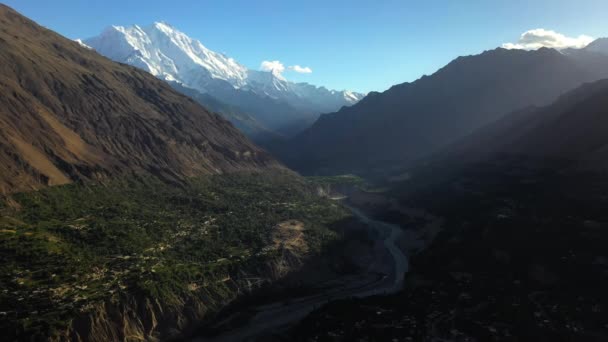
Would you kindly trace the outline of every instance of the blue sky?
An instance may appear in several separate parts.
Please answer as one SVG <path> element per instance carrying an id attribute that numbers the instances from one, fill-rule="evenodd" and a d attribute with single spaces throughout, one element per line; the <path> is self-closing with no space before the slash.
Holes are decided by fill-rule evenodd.
<path id="1" fill-rule="evenodd" d="M 286 65 L 298 65 L 311 68 L 313 73 L 303 74 L 288 71 L 284 74 L 289 80 L 304 81 L 337 89 L 349 89 L 359 91 L 382 91 L 395 84 L 414 80 L 425 74 L 432 73 L 457 56 L 474 54 L 497 47 L 507 42 L 516 42 L 523 32 L 538 28 L 551 29 L 570 37 L 585 35 L 596 37 L 608 36 L 606 16 L 608 12 L 608 0 L 401 0 L 351 1 L 227 0 L 170 1 L 166 0 L 133 1 L 129 0 L 80 1 L 72 0 L 9 0 L 3 2 L 38 22 L 70 38 L 87 38 L 98 34 L 109 25 L 146 25 L 156 21 L 165 21 L 216 51 L 224 52 L 248 67 L 258 69 L 263 60 L 280 61 Z"/>

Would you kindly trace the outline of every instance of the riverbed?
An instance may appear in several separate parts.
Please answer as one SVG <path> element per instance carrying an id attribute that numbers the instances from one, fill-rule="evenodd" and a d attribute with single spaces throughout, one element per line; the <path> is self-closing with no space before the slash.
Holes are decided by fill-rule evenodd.
<path id="1" fill-rule="evenodd" d="M 192 340 L 197 342 L 246 341 L 252 341 L 261 336 L 271 334 L 277 334 L 296 324 L 314 310 L 332 301 L 348 298 L 362 298 L 377 295 L 390 294 L 400 291 L 403 287 L 404 278 L 409 269 L 409 261 L 402 245 L 404 240 L 415 248 L 424 242 L 418 240 L 419 235 L 414 231 L 398 225 L 374 219 L 361 210 L 350 205 L 344 204 L 352 213 L 356 217 L 367 226 L 371 234 L 376 237 L 378 243 L 390 257 L 390 271 L 383 274 L 374 271 L 373 264 L 366 272 L 353 276 L 349 276 L 345 278 L 334 287 L 328 287 L 320 293 L 303 297 L 299 297 L 249 308 L 246 310 L 254 312 L 250 317 L 236 328 L 232 327 L 219 335 L 212 337 L 199 337 Z M 213 326 L 216 331 L 221 329 L 222 321 Z"/>

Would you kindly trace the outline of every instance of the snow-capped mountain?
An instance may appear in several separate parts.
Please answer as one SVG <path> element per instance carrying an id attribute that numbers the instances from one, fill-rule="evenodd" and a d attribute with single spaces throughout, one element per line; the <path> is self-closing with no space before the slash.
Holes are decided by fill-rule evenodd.
<path id="1" fill-rule="evenodd" d="M 139 67 L 158 77 L 173 81 L 176 80 L 202 90 L 199 83 L 201 78 L 207 77 L 226 81 L 237 88 L 241 87 L 246 84 L 248 70 L 233 59 L 208 49 L 198 41 L 194 40 L 165 23 L 157 22 L 150 26 L 143 28 L 136 25 L 131 27 L 112 26 L 108 28 L 99 36 L 87 39 L 84 43 L 111 59 Z"/>
<path id="2" fill-rule="evenodd" d="M 270 99 L 285 103 L 294 108 L 300 115 L 293 115 L 295 120 L 303 120 L 302 115 L 315 117 L 322 112 L 330 112 L 356 103 L 363 98 L 364 94 L 346 91 L 337 91 L 315 86 L 305 83 L 294 83 L 287 80 L 278 72 L 251 70 L 226 55 L 209 50 L 199 41 L 191 38 L 166 23 L 158 22 L 146 27 L 134 26 L 130 27 L 112 26 L 103 31 L 99 36 L 87 39 L 83 43 L 104 55 L 116 61 L 132 65 L 143 69 L 162 79 L 175 82 L 203 93 L 209 93 L 232 105 L 246 107 L 248 102 L 242 103 L 240 94 L 244 92 L 250 97 L 254 94 L 268 101 Z"/>

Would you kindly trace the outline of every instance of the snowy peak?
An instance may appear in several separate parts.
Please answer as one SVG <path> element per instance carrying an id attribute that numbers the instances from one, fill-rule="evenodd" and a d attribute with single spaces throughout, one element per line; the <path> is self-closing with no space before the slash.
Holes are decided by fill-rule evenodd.
<path id="1" fill-rule="evenodd" d="M 163 21 L 158 21 L 160 22 L 154 22 L 152 26 L 153 26 L 160 31 L 164 32 L 168 35 L 176 34 L 180 34 L 182 33 L 175 29 L 171 26 L 171 25 Z"/>
<path id="2" fill-rule="evenodd" d="M 342 94 L 343 92 L 344 99 L 348 102 L 352 104 L 356 103 L 362 99 L 365 95 L 360 93 L 356 93 L 349 91 L 343 91 Z"/>
<path id="3" fill-rule="evenodd" d="M 162 22 L 156 22 L 147 30 L 152 41 L 157 43 L 160 47 L 162 51 L 168 51 L 168 57 L 180 60 L 184 58 L 196 65 L 200 66 L 209 71 L 213 78 L 225 80 L 237 87 L 242 86 L 247 75 L 247 69 L 232 59 L 208 49 L 199 41 L 191 38 L 167 24 Z M 188 64 L 185 60 L 183 64 Z M 187 66 L 192 68 L 192 65 Z"/>
<path id="4" fill-rule="evenodd" d="M 250 87 L 254 90 L 259 89 L 263 90 L 266 95 L 273 97 L 280 97 L 281 92 L 286 92 L 290 91 L 290 83 L 284 78 L 280 72 L 276 71 L 266 71 L 248 70 L 248 83 Z"/>
<path id="5" fill-rule="evenodd" d="M 227 81 L 235 87 L 242 86 L 246 77 L 247 69 L 233 60 L 208 49 L 201 43 L 191 38 L 167 24 L 162 22 L 157 22 L 145 28 L 135 25 L 130 27 L 114 26 L 109 27 L 99 36 L 86 40 L 85 44 L 91 46 L 100 53 L 114 60 L 130 64 L 144 69 L 158 77 L 179 80 L 186 84 L 188 80 L 186 74 L 194 70 L 202 68 L 209 77 Z"/>
<path id="6" fill-rule="evenodd" d="M 156 22 L 149 26 L 142 27 L 135 25 L 130 27 L 110 26 L 98 36 L 88 39 L 83 42 L 100 53 L 114 60 L 141 68 L 160 78 L 171 81 L 175 81 L 204 93 L 209 93 L 229 87 L 237 90 L 242 89 L 263 96 L 286 102 L 296 108 L 309 112 L 335 111 L 345 105 L 351 105 L 359 101 L 365 95 L 351 92 L 331 91 L 323 87 L 317 87 L 306 84 L 298 84 L 287 81 L 279 70 L 267 71 L 249 70 L 232 58 L 208 49 L 200 41 L 193 39 L 165 22 Z"/>

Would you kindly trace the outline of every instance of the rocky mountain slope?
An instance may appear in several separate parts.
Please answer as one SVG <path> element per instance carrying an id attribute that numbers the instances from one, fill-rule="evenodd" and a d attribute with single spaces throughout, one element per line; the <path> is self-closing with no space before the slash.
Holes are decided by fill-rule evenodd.
<path id="1" fill-rule="evenodd" d="M 166 83 L 145 72 L 129 66 L 118 64 L 79 44 L 41 27 L 3 5 L 0 10 L 0 173 L 0 193 L 34 189 L 49 185 L 58 185 L 84 179 L 95 179 L 126 174 L 151 174 L 173 181 L 197 175 L 256 169 L 278 165 L 272 157 L 254 145 L 227 121 L 215 114 L 210 113 L 192 100 L 176 92 Z"/>
<path id="2" fill-rule="evenodd" d="M 287 163 L 299 170 L 308 173 L 329 173 L 385 171 L 389 167 L 406 164 L 440 149 L 481 127 L 494 121 L 513 111 L 533 105 L 547 105 L 564 93 L 586 82 L 608 77 L 608 56 L 591 50 L 583 50 L 570 54 L 544 48 L 536 51 L 496 49 L 478 55 L 458 58 L 431 76 L 426 76 L 414 82 L 398 85 L 383 93 L 373 93 L 357 104 L 332 114 L 323 115 L 313 126 L 292 140 L 291 144 L 278 149 Z"/>
<path id="3" fill-rule="evenodd" d="M 184 86 L 213 96 L 224 102 L 250 112 L 265 125 L 280 132 L 288 132 L 291 124 L 302 125 L 302 122 L 313 121 L 320 112 L 330 112 L 357 102 L 365 95 L 352 92 L 330 90 L 305 83 L 294 83 L 287 81 L 278 71 L 263 71 L 251 70 L 229 57 L 206 48 L 201 42 L 191 38 L 170 25 L 162 22 L 157 22 L 149 26 L 141 27 L 136 25 L 131 27 L 111 26 L 98 36 L 84 40 L 85 44 L 111 59 L 141 68 L 164 80 L 178 82 Z M 251 97 L 255 97 L 255 101 L 262 102 L 261 109 L 251 105 Z M 268 119 L 266 112 L 274 112 L 273 116 Z"/>

